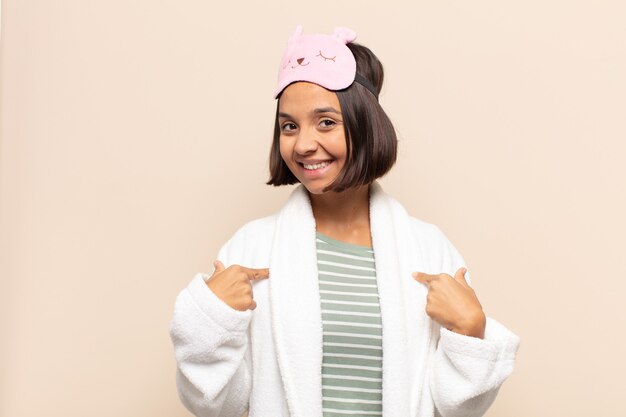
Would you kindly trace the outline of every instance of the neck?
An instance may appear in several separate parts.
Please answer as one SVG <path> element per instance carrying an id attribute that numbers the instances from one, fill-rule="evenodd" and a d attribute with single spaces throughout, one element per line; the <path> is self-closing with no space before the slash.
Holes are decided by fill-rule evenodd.
<path id="1" fill-rule="evenodd" d="M 348 229 L 360 226 L 367 226 L 369 230 L 369 185 L 365 185 L 357 188 L 348 189 L 342 192 L 335 192 L 331 191 L 321 194 L 313 194 L 309 193 L 313 214 L 318 225 L 324 228 L 343 229 Z"/>

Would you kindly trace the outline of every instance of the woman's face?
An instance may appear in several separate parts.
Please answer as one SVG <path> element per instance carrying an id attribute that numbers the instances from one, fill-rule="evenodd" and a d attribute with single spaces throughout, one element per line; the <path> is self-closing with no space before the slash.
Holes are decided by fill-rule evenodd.
<path id="1" fill-rule="evenodd" d="M 333 182 L 346 163 L 347 152 L 342 115 L 336 94 L 316 84 L 307 82 L 297 82 L 288 86 L 283 92 L 279 101 L 280 151 L 282 158 L 294 175 L 306 188 L 311 194 L 322 194 L 325 187 Z"/>

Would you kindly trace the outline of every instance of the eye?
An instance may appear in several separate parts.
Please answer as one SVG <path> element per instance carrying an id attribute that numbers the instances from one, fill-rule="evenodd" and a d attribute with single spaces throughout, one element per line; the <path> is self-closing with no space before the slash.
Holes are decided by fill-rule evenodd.
<path id="1" fill-rule="evenodd" d="M 290 123 L 286 123 L 281 126 L 281 130 L 286 133 L 288 133 L 292 131 L 291 127 L 293 127 L 293 131 L 294 130 L 297 128 L 295 124 L 288 122 Z"/>
<path id="2" fill-rule="evenodd" d="M 321 49 L 316 57 L 317 56 L 321 56 L 324 60 L 324 61 L 331 60 L 334 62 L 334 61 L 336 57 L 337 56 L 331 57 L 326 57 L 322 54 Z"/>
<path id="3" fill-rule="evenodd" d="M 327 119 L 325 119 L 320 122 L 320 123 L 322 126 L 323 127 L 331 127 L 335 125 L 336 124 L 333 120 Z"/>

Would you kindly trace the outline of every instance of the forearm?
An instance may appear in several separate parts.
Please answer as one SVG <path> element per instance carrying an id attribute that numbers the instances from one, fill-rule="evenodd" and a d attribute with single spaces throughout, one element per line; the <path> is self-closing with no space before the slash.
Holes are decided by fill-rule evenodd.
<path id="1" fill-rule="evenodd" d="M 482 416 L 496 398 L 498 391 L 503 383 L 513 370 L 516 352 L 519 346 L 519 338 L 495 320 L 487 318 L 484 339 L 459 334 L 445 329 L 441 329 L 441 335 L 432 366 L 430 381 L 432 396 L 436 407 L 442 417 L 475 417 Z"/>
<path id="2" fill-rule="evenodd" d="M 245 359 L 248 343 L 247 328 L 250 318 L 249 312 L 236 311 L 225 304 L 214 295 L 204 283 L 202 277 L 198 275 L 178 296 L 170 329 L 170 334 L 174 347 L 177 365 L 177 387 L 182 403 L 197 416 L 215 417 L 232 415 L 244 409 L 248 401 L 250 389 L 250 370 Z"/>

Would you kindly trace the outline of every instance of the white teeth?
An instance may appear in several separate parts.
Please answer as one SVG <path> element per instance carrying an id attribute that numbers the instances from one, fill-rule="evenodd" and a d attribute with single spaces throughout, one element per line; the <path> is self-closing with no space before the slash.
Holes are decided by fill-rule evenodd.
<path id="1" fill-rule="evenodd" d="M 313 170 L 317 169 L 322 168 L 330 164 L 330 161 L 326 161 L 321 163 L 311 165 L 305 164 L 303 164 L 304 168 L 309 170 Z"/>

